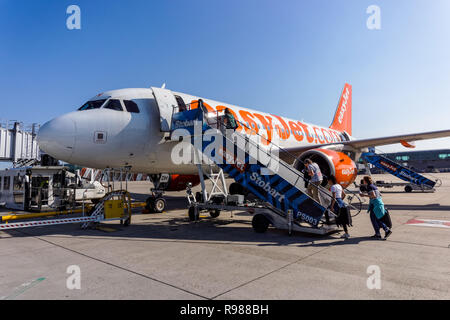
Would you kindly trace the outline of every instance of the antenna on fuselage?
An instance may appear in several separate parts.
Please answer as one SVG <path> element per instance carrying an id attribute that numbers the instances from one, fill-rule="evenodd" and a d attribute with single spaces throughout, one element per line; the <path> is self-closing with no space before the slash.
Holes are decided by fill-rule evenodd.
<path id="1" fill-rule="evenodd" d="M 162 83 L 164 84 L 160 87 L 163 89 L 165 89 L 166 85 L 166 83 Z"/>

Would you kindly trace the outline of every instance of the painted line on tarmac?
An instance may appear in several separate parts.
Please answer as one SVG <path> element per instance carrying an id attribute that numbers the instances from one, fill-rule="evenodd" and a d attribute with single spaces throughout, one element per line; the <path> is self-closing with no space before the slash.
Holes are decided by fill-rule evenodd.
<path id="1" fill-rule="evenodd" d="M 256 281 L 266 277 L 276 272 L 278 272 L 292 265 L 299 263 L 299 262 L 317 254 L 321 253 L 326 250 L 328 250 L 334 246 L 334 245 L 329 246 L 331 247 L 327 247 L 323 249 L 300 258 L 292 262 L 286 264 L 273 270 L 266 273 L 255 278 L 245 282 L 237 286 L 227 290 L 209 299 L 213 300 L 217 299 L 217 298 L 237 289 L 238 289 Z"/>
<path id="2" fill-rule="evenodd" d="M 46 279 L 45 277 L 41 277 L 30 282 L 25 283 L 20 286 L 16 288 L 14 293 L 8 296 L 0 297 L 0 300 L 11 300 L 16 298 L 17 297 L 30 289 L 40 283 Z"/>
<path id="3" fill-rule="evenodd" d="M 175 285 L 146 275 L 130 269 L 109 262 L 83 253 L 48 240 L 41 237 L 30 234 L 19 229 L 18 232 L 28 236 L 30 236 L 41 241 L 48 243 L 60 248 L 85 257 L 122 270 L 142 277 L 159 283 L 173 288 L 198 297 L 203 299 L 208 300 L 209 298 Z"/>
<path id="4" fill-rule="evenodd" d="M 450 221 L 441 220 L 437 220 L 423 219 L 414 218 L 406 222 L 407 225 L 416 226 L 428 227 L 439 228 L 449 228 L 450 230 Z"/>

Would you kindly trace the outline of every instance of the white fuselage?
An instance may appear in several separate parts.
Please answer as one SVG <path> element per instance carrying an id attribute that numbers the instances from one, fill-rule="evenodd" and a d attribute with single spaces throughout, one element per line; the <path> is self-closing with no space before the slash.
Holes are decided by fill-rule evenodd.
<path id="1" fill-rule="evenodd" d="M 111 91 L 100 94 L 90 101 L 102 99 L 106 100 L 101 108 L 71 112 L 51 120 L 42 126 L 38 135 L 38 140 L 40 148 L 47 153 L 60 160 L 87 167 L 96 168 L 117 168 L 125 166 L 131 166 L 133 172 L 155 174 L 162 173 L 193 174 L 197 173 L 196 167 L 191 164 L 176 165 L 171 160 L 172 149 L 176 142 L 166 141 L 165 137 L 166 133 L 161 132 L 160 110 L 152 88 L 144 89 L 124 89 Z M 299 121 L 194 96 L 167 90 L 168 92 L 182 99 L 186 105 L 193 107 L 198 99 L 202 99 L 209 111 L 222 110 L 226 107 L 232 111 L 239 122 L 247 124 L 265 138 L 271 140 L 282 148 L 289 148 L 342 141 L 349 138 L 338 131 L 323 127 L 307 124 Z M 124 111 L 111 110 L 105 107 L 110 99 L 120 100 Z M 128 112 L 125 107 L 125 100 L 130 100 L 136 103 L 140 113 Z M 251 130 L 241 127 L 239 131 L 252 135 Z"/>

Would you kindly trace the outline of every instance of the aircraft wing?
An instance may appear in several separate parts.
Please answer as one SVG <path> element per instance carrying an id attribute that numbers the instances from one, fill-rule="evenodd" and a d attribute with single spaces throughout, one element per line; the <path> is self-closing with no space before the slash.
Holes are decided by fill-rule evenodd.
<path id="1" fill-rule="evenodd" d="M 422 133 L 417 133 L 404 135 L 400 135 L 377 138 L 361 139 L 357 139 L 349 141 L 345 141 L 336 143 L 325 144 L 321 144 L 310 146 L 305 146 L 297 148 L 290 148 L 286 150 L 290 153 L 297 154 L 305 151 L 310 149 L 323 147 L 327 146 L 338 145 L 350 146 L 356 149 L 360 149 L 369 147 L 373 147 L 392 144 L 399 143 L 403 141 L 408 142 L 431 139 L 441 138 L 446 137 L 450 137 L 450 130 L 443 130 L 439 131 L 435 131 Z"/>
<path id="2" fill-rule="evenodd" d="M 396 143 L 400 143 L 403 141 L 409 142 L 423 140 L 441 138 L 450 136 L 450 130 L 442 130 L 440 131 L 435 131 L 431 132 L 419 133 L 404 135 L 400 135 L 387 137 L 366 139 L 362 139 L 343 142 L 344 145 L 349 145 L 355 148 L 373 147 L 392 144 Z"/>

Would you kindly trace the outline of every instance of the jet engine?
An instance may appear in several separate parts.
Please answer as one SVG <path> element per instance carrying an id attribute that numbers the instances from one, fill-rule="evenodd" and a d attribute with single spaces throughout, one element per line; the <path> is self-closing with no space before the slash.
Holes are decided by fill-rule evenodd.
<path id="1" fill-rule="evenodd" d="M 301 154 L 300 161 L 296 164 L 296 168 L 300 171 L 304 169 L 303 161 L 308 158 L 319 165 L 324 178 L 322 186 L 326 186 L 328 182 L 327 176 L 334 175 L 341 186 L 345 188 L 355 181 L 357 174 L 357 167 L 353 160 L 347 155 L 345 153 L 326 149 L 312 149 Z"/>

